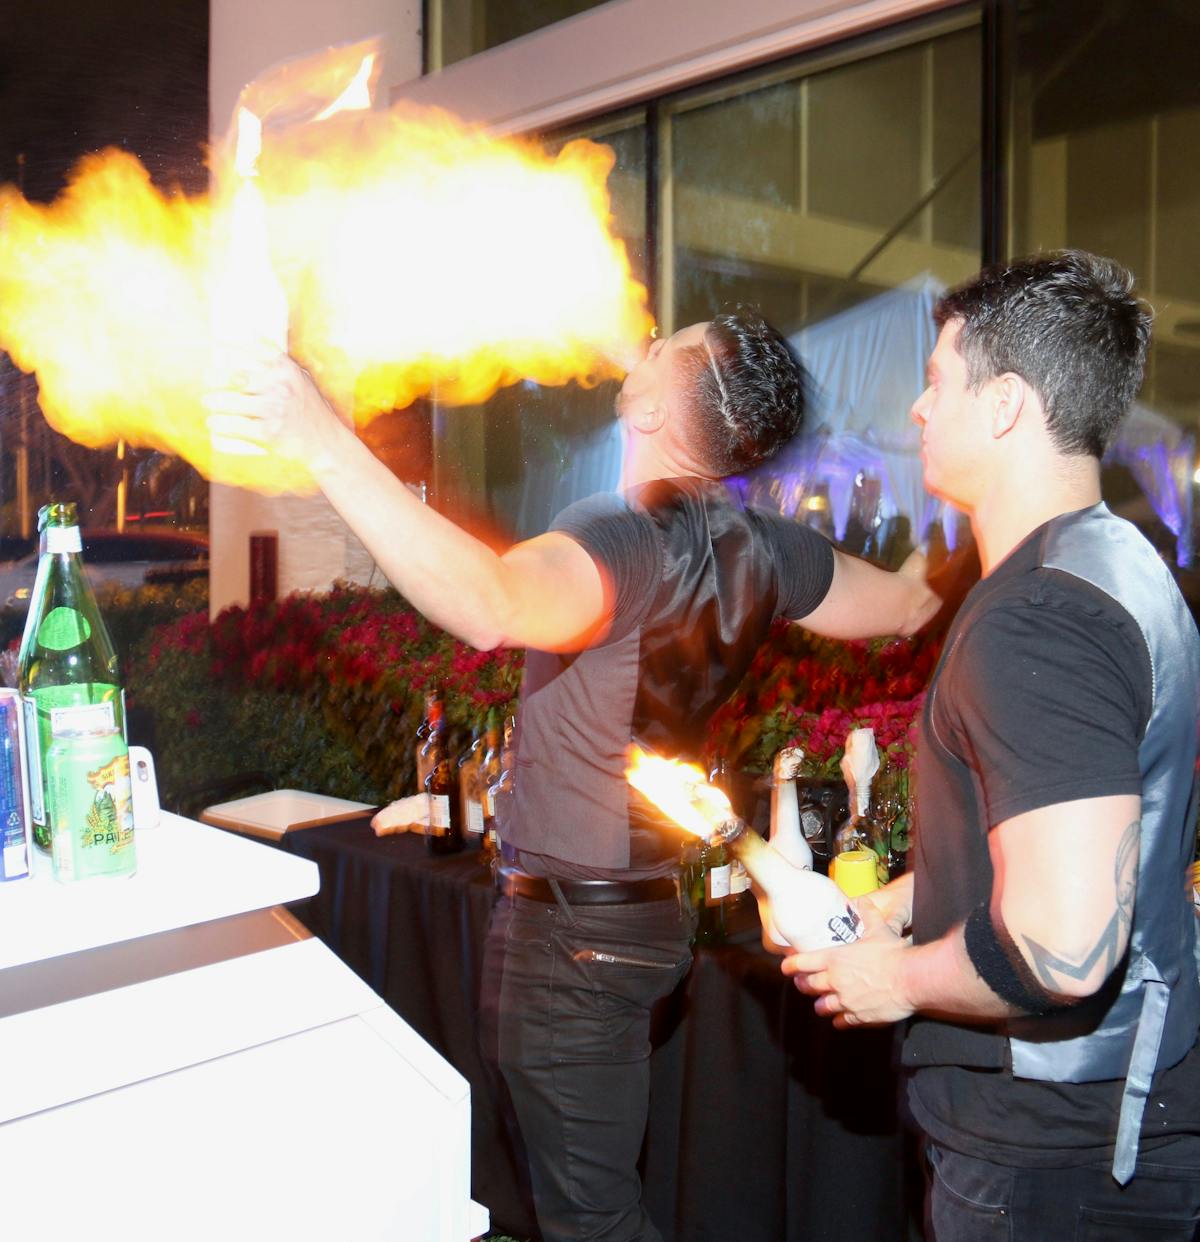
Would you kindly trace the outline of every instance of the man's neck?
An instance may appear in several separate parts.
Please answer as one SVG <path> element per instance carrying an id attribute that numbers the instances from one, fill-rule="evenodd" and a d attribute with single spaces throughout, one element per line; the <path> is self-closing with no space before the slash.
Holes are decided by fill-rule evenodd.
<path id="1" fill-rule="evenodd" d="M 644 484 L 667 478 L 704 477 L 691 465 L 669 454 L 659 451 L 656 444 L 647 442 L 633 433 L 627 433 L 624 448 L 619 485 L 620 491 L 626 491 Z"/>
<path id="2" fill-rule="evenodd" d="M 971 512 L 971 524 L 981 561 L 982 572 L 985 577 L 1034 531 L 1053 518 L 1090 507 L 1101 500 L 1099 461 L 1093 458 L 1060 459 L 1057 467 L 1021 471 L 1018 476 L 999 481 Z"/>

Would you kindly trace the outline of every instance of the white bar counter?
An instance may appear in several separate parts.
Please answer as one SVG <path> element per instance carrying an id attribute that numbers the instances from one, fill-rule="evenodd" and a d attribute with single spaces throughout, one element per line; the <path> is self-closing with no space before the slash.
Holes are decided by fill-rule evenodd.
<path id="1" fill-rule="evenodd" d="M 159 825 L 137 834 L 138 872 L 133 878 L 58 885 L 40 853 L 32 878 L 0 885 L 0 1165 L 5 1171 L 4 1236 L 31 1241 L 118 1235 L 130 1241 L 250 1239 L 465 1242 L 487 1231 L 487 1212 L 469 1199 L 469 1084 L 282 906 L 316 893 L 320 876 L 313 862 L 167 813 Z"/>

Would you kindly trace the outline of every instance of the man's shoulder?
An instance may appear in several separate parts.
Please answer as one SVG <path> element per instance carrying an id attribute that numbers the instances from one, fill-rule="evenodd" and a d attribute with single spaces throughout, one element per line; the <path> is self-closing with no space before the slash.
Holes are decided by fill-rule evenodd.
<path id="1" fill-rule="evenodd" d="M 576 523 L 635 513 L 621 492 L 598 492 L 579 499 L 566 506 L 556 514 L 550 525 L 550 530 L 558 530 Z"/>

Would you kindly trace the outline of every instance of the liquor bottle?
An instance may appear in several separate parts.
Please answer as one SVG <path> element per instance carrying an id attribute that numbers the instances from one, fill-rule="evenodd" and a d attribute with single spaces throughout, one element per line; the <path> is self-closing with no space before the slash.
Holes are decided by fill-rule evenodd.
<path id="1" fill-rule="evenodd" d="M 463 848 L 462 827 L 457 786 L 449 754 L 447 734 L 444 716 L 439 710 L 434 717 L 434 726 L 422 749 L 422 757 L 428 769 L 423 788 L 430 798 L 429 825 L 426 843 L 428 852 L 432 854 L 448 854 L 457 852 Z"/>
<path id="2" fill-rule="evenodd" d="M 473 727 L 471 741 L 461 754 L 456 764 L 460 822 L 462 826 L 465 845 L 472 848 L 481 848 L 484 829 L 480 781 L 485 751 L 484 735 L 477 722 Z"/>
<path id="3" fill-rule="evenodd" d="M 835 883 L 818 872 L 794 867 L 741 819 L 733 816 L 714 831 L 711 841 L 723 844 L 728 851 L 741 859 L 756 884 L 770 900 L 773 925 L 789 946 L 803 951 L 834 946 L 857 940 L 861 934 L 861 921 Z"/>
<path id="4" fill-rule="evenodd" d="M 426 692 L 424 699 L 424 714 L 415 734 L 415 763 L 417 788 L 422 789 L 429 770 L 428 761 L 424 754 L 424 748 L 438 721 L 442 719 L 444 711 L 439 693 L 435 690 Z"/>
<path id="5" fill-rule="evenodd" d="M 484 852 L 488 862 L 498 857 L 500 852 L 499 807 L 513 792 L 515 773 L 515 758 L 513 752 L 513 735 L 515 731 L 515 716 L 506 717 L 497 761 L 498 775 L 486 788 L 483 807 L 484 813 Z"/>
<path id="6" fill-rule="evenodd" d="M 493 709 L 488 712 L 484 737 L 483 754 L 479 769 L 477 781 L 481 827 L 479 843 L 485 854 L 485 862 L 490 862 L 489 826 L 494 836 L 494 813 L 490 800 L 490 790 L 500 779 L 502 771 L 503 745 L 498 711 Z"/>
<path id="7" fill-rule="evenodd" d="M 51 824 L 54 813 L 44 759 L 55 736 L 82 738 L 125 729 L 124 705 L 115 652 L 81 562 L 81 540 L 75 503 L 51 503 L 39 511 L 40 557 L 18 659 L 18 676 L 24 711 L 31 814 L 35 842 L 45 850 L 51 847 Z"/>
<path id="8" fill-rule="evenodd" d="M 774 757 L 772 769 L 771 808 L 769 843 L 794 866 L 804 869 L 813 869 L 813 851 L 802 830 L 795 780 L 799 774 L 803 753 L 799 748 L 783 748 Z"/>
<path id="9" fill-rule="evenodd" d="M 682 881 L 692 906 L 697 912 L 697 925 L 693 940 L 694 945 L 708 947 L 725 943 L 727 902 L 730 890 L 731 861 L 722 842 L 714 843 L 693 839 L 684 842 L 681 854 Z"/>
<path id="10" fill-rule="evenodd" d="M 795 782 L 804 753 L 799 748 L 784 748 L 776 754 L 772 767 L 771 805 L 769 845 L 793 866 L 802 870 L 813 870 L 813 852 L 803 832 Z M 788 942 L 775 925 L 769 899 L 761 890 L 757 895 L 764 947 L 771 951 L 788 947 Z"/>

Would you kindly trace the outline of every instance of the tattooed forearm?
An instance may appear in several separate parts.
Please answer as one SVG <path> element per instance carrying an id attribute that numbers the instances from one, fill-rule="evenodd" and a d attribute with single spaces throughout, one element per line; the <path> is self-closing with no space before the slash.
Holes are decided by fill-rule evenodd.
<path id="1" fill-rule="evenodd" d="M 1063 980 L 1084 980 L 1093 972 L 1099 962 L 1103 962 L 1103 978 L 1107 978 L 1116 967 L 1124 952 L 1133 918 L 1140 836 L 1140 820 L 1134 820 L 1123 832 L 1117 847 L 1114 866 L 1115 909 L 1111 918 L 1096 941 L 1086 953 L 1074 959 L 1062 956 L 1027 936 L 1023 937 L 1034 970 L 1042 985 L 1050 992 L 1061 992 Z"/>
<path id="2" fill-rule="evenodd" d="M 1140 819 L 1130 823 L 1124 831 L 1118 845 L 1115 861 L 1114 874 L 1117 914 L 1121 918 L 1123 930 L 1128 930 L 1132 924 L 1140 849 Z"/>

